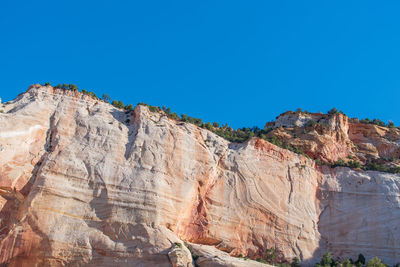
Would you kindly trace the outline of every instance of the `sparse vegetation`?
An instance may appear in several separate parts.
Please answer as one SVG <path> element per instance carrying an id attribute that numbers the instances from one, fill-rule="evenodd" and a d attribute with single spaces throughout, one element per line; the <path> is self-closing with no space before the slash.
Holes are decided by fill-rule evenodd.
<path id="1" fill-rule="evenodd" d="M 305 127 L 312 127 L 318 123 L 313 120 L 309 120 L 308 122 L 307 120 L 307 124 L 306 122 Z"/>
<path id="2" fill-rule="evenodd" d="M 59 84 L 53 87 L 56 88 L 65 90 L 69 90 L 76 91 L 78 90 L 78 87 L 74 84 L 68 84 L 62 83 L 64 84 Z M 50 85 L 50 84 L 51 83 L 47 84 Z"/>
<path id="3" fill-rule="evenodd" d="M 156 106 L 152 106 L 148 104 L 144 103 L 138 103 L 138 105 L 140 105 L 147 106 L 151 112 L 160 112 L 161 110 L 161 108 Z"/>
<path id="4" fill-rule="evenodd" d="M 387 126 L 389 128 L 394 128 L 395 126 L 393 121 L 389 120 Z"/>
<path id="5" fill-rule="evenodd" d="M 255 262 L 256 261 L 261 263 L 273 265 L 275 262 L 276 257 L 276 253 L 275 248 L 271 248 L 266 250 L 263 258 L 261 257 L 256 258 Z M 278 263 L 277 266 L 286 267 L 290 267 L 290 265 L 286 263 Z M 246 260 L 250 258 L 245 257 L 241 254 L 237 257 Z"/>
<path id="6" fill-rule="evenodd" d="M 102 100 L 106 103 L 109 103 L 111 101 L 111 97 L 109 95 L 105 94 L 103 94 L 101 100 Z"/>
<path id="7" fill-rule="evenodd" d="M 299 267 L 300 266 L 300 262 L 299 258 L 295 257 L 294 257 L 292 261 L 291 267 Z"/>
<path id="8" fill-rule="evenodd" d="M 348 162 L 348 166 L 351 168 L 361 168 L 361 163 L 359 161 L 355 160 L 351 160 Z"/>
<path id="9" fill-rule="evenodd" d="M 386 172 L 396 174 L 400 173 L 400 167 L 396 166 L 388 166 L 382 163 L 379 163 L 375 161 L 372 161 L 364 165 L 360 165 L 362 164 L 357 160 L 356 159 L 347 161 L 347 162 L 342 159 L 339 159 L 333 163 L 326 162 L 321 160 L 322 159 L 316 159 L 315 162 L 319 165 L 324 165 L 331 166 L 331 168 L 339 167 L 348 167 L 354 169 L 370 170 L 382 172 Z M 387 161 L 389 162 L 393 160 L 391 159 L 381 159 L 381 161 Z"/>
<path id="10" fill-rule="evenodd" d="M 394 128 L 396 127 L 394 123 L 392 121 L 388 121 L 388 122 L 386 125 L 382 120 L 374 118 L 373 120 L 368 119 L 370 118 L 366 118 L 364 119 L 359 120 L 360 123 L 366 124 L 370 124 L 379 126 L 383 127 Z"/>
<path id="11" fill-rule="evenodd" d="M 73 91 L 78 91 L 79 89 L 77 85 L 73 84 L 69 84 L 63 83 L 64 84 L 59 84 L 55 86 L 54 87 L 54 88 L 66 90 Z M 97 100 L 98 99 L 99 99 L 94 92 L 88 91 L 82 88 L 80 92 L 85 95 L 87 95 Z M 48 83 L 43 84 L 46 86 L 50 86 L 52 84 Z"/>
<path id="12" fill-rule="evenodd" d="M 274 265 L 275 260 L 276 256 L 276 252 L 274 248 L 270 248 L 272 249 L 267 249 L 265 252 L 264 257 L 258 257 L 254 260 L 260 263 Z M 284 267 L 289 267 L 292 266 L 286 263 L 277 263 L 276 267 L 277 266 Z M 241 253 L 240 255 L 239 253 L 238 258 L 245 260 L 250 260 L 250 258 L 246 257 L 244 257 Z M 297 265 L 292 267 L 298 267 L 299 262 L 296 262 Z"/>
<path id="13" fill-rule="evenodd" d="M 377 257 L 375 257 L 373 258 L 367 262 L 366 267 L 386 267 L 387 265 L 382 263 L 382 261 Z"/>
<path id="14" fill-rule="evenodd" d="M 127 112 L 128 110 L 128 112 L 133 110 L 133 105 L 131 104 L 127 104 L 124 108 Z"/>
<path id="15" fill-rule="evenodd" d="M 263 259 L 260 257 L 255 260 L 258 262 L 267 264 L 269 262 L 267 262 Z"/>
<path id="16" fill-rule="evenodd" d="M 333 108 L 331 109 L 326 113 L 329 115 L 339 114 L 346 115 L 343 111 L 337 109 L 337 108 Z"/>
<path id="17" fill-rule="evenodd" d="M 122 101 L 114 100 L 111 102 L 111 98 L 108 94 L 103 94 L 101 98 L 98 98 L 96 94 L 93 92 L 83 89 L 81 89 L 81 93 L 89 96 L 96 100 L 100 100 L 106 103 L 110 103 L 115 107 L 121 109 L 123 109 L 129 112 L 133 110 L 133 105 L 131 104 L 124 105 Z M 66 90 L 74 91 L 78 91 L 79 89 L 77 85 L 73 84 L 68 84 L 62 83 L 64 84 L 59 84 L 53 87 L 56 88 Z M 45 83 L 45 86 L 49 86 L 51 84 L 49 83 Z"/>
<path id="18" fill-rule="evenodd" d="M 319 264 L 316 264 L 316 267 L 329 267 L 333 266 L 333 262 L 334 262 L 331 255 L 329 251 L 327 251 L 323 256 Z"/>
<path id="19" fill-rule="evenodd" d="M 357 261 L 354 262 L 352 259 L 344 259 L 342 260 L 336 259 L 336 261 L 328 250 L 322 257 L 319 263 L 315 263 L 315 267 L 364 267 L 362 266 L 369 267 L 389 267 L 389 265 L 385 264 L 377 257 L 372 258 L 366 263 L 365 257 L 361 254 L 359 254 Z M 272 255 L 275 255 L 275 250 L 267 249 L 266 254 L 266 258 L 257 257 L 256 261 L 261 263 L 268 264 L 280 267 L 300 267 L 300 261 L 297 257 L 293 258 L 292 263 L 290 264 L 286 262 L 282 262 L 278 263 L 274 261 L 275 257 L 271 258 Z M 249 258 L 247 258 L 241 254 L 237 257 L 245 260 Z M 393 266 L 396 267 L 400 267 L 400 263 Z"/>
<path id="20" fill-rule="evenodd" d="M 400 167 L 393 167 L 382 164 L 380 164 L 376 162 L 371 162 L 362 167 L 365 170 L 370 170 L 384 172 L 393 173 L 395 174 L 400 173 Z"/>
<path id="21" fill-rule="evenodd" d="M 274 262 L 276 258 L 276 252 L 275 248 L 269 248 L 271 249 L 267 249 L 265 253 L 265 258 L 266 262 L 270 264 L 274 263 Z"/>
<path id="22" fill-rule="evenodd" d="M 82 93 L 86 95 L 90 96 L 95 99 L 99 99 L 98 98 L 95 93 L 88 91 L 84 89 L 82 89 L 81 92 Z M 76 89 L 71 89 L 73 90 L 77 90 L 77 86 Z"/>
<path id="23" fill-rule="evenodd" d="M 322 257 L 319 263 L 316 264 L 315 267 L 364 267 L 362 266 L 369 267 L 386 267 L 390 266 L 385 264 L 377 257 L 371 259 L 366 263 L 365 257 L 361 254 L 359 254 L 357 261 L 354 262 L 352 259 L 346 259 L 342 260 L 334 259 L 328 250 Z M 286 262 L 276 263 L 275 258 L 275 249 L 267 249 L 266 253 L 265 258 L 257 257 L 256 261 L 261 263 L 268 264 L 280 267 L 300 267 L 300 261 L 297 257 L 293 258 L 292 263 L 290 264 Z M 242 259 L 249 259 L 240 254 L 238 257 Z M 395 265 L 396 267 L 399 265 Z"/>
<path id="24" fill-rule="evenodd" d="M 347 162 L 346 162 L 342 159 L 338 159 L 338 160 L 334 162 L 331 166 L 332 168 L 340 166 L 344 167 L 355 168 L 361 168 L 361 163 L 359 161 L 355 160 L 351 160 Z"/>
<path id="25" fill-rule="evenodd" d="M 369 267 L 386 267 L 390 266 L 385 264 L 377 257 L 375 257 L 371 259 L 365 264 L 366 261 L 364 256 L 361 254 L 359 254 L 358 259 L 355 263 L 352 259 L 346 259 L 341 261 L 339 260 L 334 260 L 331 255 L 329 251 L 323 255 L 323 256 L 320 262 L 321 263 L 316 264 L 316 267 L 360 267 L 364 266 Z"/>
<path id="26" fill-rule="evenodd" d="M 268 138 L 266 138 L 266 134 L 270 131 L 270 129 L 266 130 L 261 129 L 256 126 L 251 128 L 249 127 L 245 127 L 237 129 L 236 130 L 232 128 L 227 124 L 220 126 L 220 124 L 216 122 L 213 123 L 209 122 L 203 122 L 202 119 L 189 116 L 185 114 L 178 115 L 177 113 L 173 113 L 170 108 L 165 107 L 159 108 L 161 107 L 152 106 L 144 103 L 140 103 L 137 105 L 143 105 L 148 107 L 150 111 L 155 112 L 159 112 L 163 111 L 169 118 L 193 124 L 199 127 L 207 129 L 213 132 L 227 140 L 233 142 L 241 143 L 253 137 L 258 137 L 268 141 Z M 280 146 L 284 145 L 277 142 Z M 295 148 L 291 150 L 296 151 Z"/>
<path id="27" fill-rule="evenodd" d="M 122 101 L 113 100 L 111 104 L 115 107 L 120 109 L 124 109 L 125 106 L 124 105 Z"/>

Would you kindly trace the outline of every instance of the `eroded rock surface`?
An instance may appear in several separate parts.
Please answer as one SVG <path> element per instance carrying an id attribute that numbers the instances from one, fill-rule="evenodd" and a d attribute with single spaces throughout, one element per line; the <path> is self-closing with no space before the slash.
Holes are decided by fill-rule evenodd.
<path id="1" fill-rule="evenodd" d="M 268 134 L 269 137 L 276 137 L 283 142 L 299 149 L 312 158 L 332 163 L 340 159 L 346 161 L 351 160 L 355 160 L 359 161 L 363 164 L 374 162 L 381 164 L 385 164 L 392 167 L 400 166 L 400 129 L 394 127 L 390 128 L 371 124 L 360 123 L 358 119 L 354 118 L 350 119 L 345 115 L 340 113 L 334 114 L 311 113 L 295 112 L 289 111 L 278 116 L 276 122 L 268 122 L 265 126 L 265 130 L 271 130 Z"/>
<path id="2" fill-rule="evenodd" d="M 178 243 L 173 245 L 171 249 L 169 250 L 168 255 L 170 261 L 172 265 L 172 267 L 193 267 L 195 266 L 191 253 L 188 248 L 180 243 Z"/>
<path id="3" fill-rule="evenodd" d="M 214 247 L 210 246 L 195 244 L 191 244 L 191 249 L 195 255 L 199 255 L 196 261 L 197 265 L 203 267 L 267 267 L 271 266 L 271 265 L 244 258 L 231 257 L 228 253 L 219 250 Z"/>
<path id="4" fill-rule="evenodd" d="M 0 263 L 17 266 L 171 266 L 168 253 L 175 242 L 185 241 L 206 246 L 208 252 L 203 251 L 198 260 L 199 266 L 242 266 L 229 263 L 240 260 L 232 257 L 240 254 L 253 258 L 263 256 L 267 248 L 276 248 L 278 261 L 289 261 L 297 255 L 305 264 L 316 262 L 327 247 L 338 256 L 356 257 L 360 252 L 368 257 L 379 256 L 389 263 L 400 261 L 397 255 L 399 238 L 394 234 L 400 222 L 400 216 L 387 217 L 389 213 L 396 214 L 399 202 L 398 191 L 399 176 L 372 172 L 357 172 L 317 167 L 312 160 L 256 138 L 241 144 L 231 143 L 212 133 L 191 124 L 174 121 L 159 113 L 151 113 L 146 106 L 137 106 L 133 112 L 125 112 L 74 91 L 64 91 L 50 87 L 34 86 L 15 100 L 1 106 L 5 112 L 0 114 L 0 185 L 15 193 L 0 196 Z M 347 223 L 354 212 L 358 215 L 353 224 L 349 224 L 344 233 L 337 225 Z M 209 257 L 207 253 L 218 250 L 224 257 Z M 375 182 L 369 186 L 362 186 L 357 183 L 369 179 Z M 347 183 L 356 188 L 356 193 L 347 193 Z M 380 219 L 372 222 L 368 217 L 375 213 Z M 385 219 L 391 219 L 379 228 L 375 227 Z M 367 249 L 369 244 L 370 248 L 383 246 L 385 250 Z M 371 190 L 375 190 L 375 198 L 369 198 Z M 342 127 L 339 121 L 331 127 Z M 340 209 L 327 212 L 328 207 Z"/>

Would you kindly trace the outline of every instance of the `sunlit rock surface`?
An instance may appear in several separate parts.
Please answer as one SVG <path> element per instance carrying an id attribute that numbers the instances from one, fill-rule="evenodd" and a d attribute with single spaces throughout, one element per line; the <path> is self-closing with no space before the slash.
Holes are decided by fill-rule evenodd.
<path id="1" fill-rule="evenodd" d="M 203 245 L 197 262 L 198 266 L 239 266 L 243 260 L 232 257 L 240 254 L 254 259 L 263 255 L 266 249 L 275 248 L 280 261 L 290 261 L 297 255 L 306 265 L 315 262 L 328 249 L 338 256 L 355 258 L 362 252 L 366 257 L 379 256 L 388 263 L 400 262 L 397 229 L 399 222 L 399 176 L 375 172 L 358 172 L 343 168 L 317 168 L 314 161 L 256 138 L 241 144 L 233 144 L 206 130 L 187 123 L 178 122 L 158 113 L 152 113 L 144 106 L 137 106 L 133 112 L 125 112 L 76 92 L 32 85 L 28 91 L 9 103 L 0 106 L 3 111 L 0 115 L 0 262 L 15 266 L 172 266 L 168 254 L 175 242 L 189 242 Z M 209 257 L 213 252 L 225 253 L 218 257 Z M 249 262 L 247 266 L 258 266 L 259 262 Z"/>

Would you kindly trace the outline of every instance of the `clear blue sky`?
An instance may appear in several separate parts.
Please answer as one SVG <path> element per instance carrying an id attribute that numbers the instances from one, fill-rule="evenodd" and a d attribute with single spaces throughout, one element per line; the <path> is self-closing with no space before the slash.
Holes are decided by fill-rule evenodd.
<path id="1" fill-rule="evenodd" d="M 100 95 L 104 92 L 125 103 L 145 102 L 154 105 L 169 106 L 174 111 L 201 118 L 205 121 L 228 122 L 232 127 L 262 125 L 282 112 L 300 107 L 312 111 L 326 111 L 334 106 L 351 116 L 377 118 L 393 121 L 400 126 L 400 1 L 394 1 L 244 1 L 224 0 L 202 1 L 100 1 L 55 1 L 1 0 L 0 5 L 0 96 L 4 101 L 12 99 L 33 83 L 73 83 L 84 89 L 91 90 Z"/>

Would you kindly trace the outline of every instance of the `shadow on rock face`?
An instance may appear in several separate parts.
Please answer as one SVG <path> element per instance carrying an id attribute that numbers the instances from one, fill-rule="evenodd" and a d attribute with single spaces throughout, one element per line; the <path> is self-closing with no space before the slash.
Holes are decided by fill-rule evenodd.
<path id="1" fill-rule="evenodd" d="M 128 141 L 125 146 L 125 159 L 129 159 L 132 154 L 132 147 L 133 145 L 138 131 L 139 125 L 136 120 L 134 111 L 126 112 L 128 111 L 122 111 L 117 109 L 113 109 L 110 113 L 113 117 L 115 119 L 121 124 L 118 126 L 121 131 L 122 127 L 126 127 L 128 132 Z"/>
<path id="2" fill-rule="evenodd" d="M 7 266 L 34 266 L 38 264 L 44 264 L 46 256 L 51 254 L 51 246 L 48 237 L 41 232 L 36 220 L 31 217 L 25 217 L 21 222 L 19 217 L 24 204 L 27 205 L 30 199 L 35 192 L 32 192 L 32 189 L 39 173 L 40 173 L 40 169 L 47 156 L 47 152 L 41 158 L 35 166 L 32 172 L 31 177 L 24 187 L 19 192 L 26 198 L 22 201 L 14 196 L 5 196 L 6 202 L 0 212 L 0 264 Z"/>

